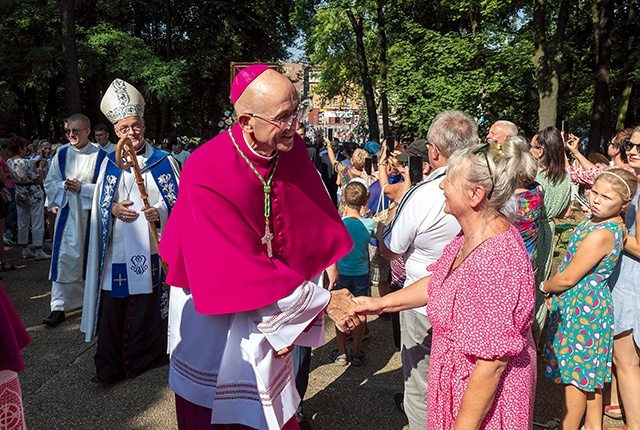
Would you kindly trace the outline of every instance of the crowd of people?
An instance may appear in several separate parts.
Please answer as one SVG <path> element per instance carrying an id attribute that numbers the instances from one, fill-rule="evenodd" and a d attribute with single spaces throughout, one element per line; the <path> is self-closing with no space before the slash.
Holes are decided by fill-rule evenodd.
<path id="1" fill-rule="evenodd" d="M 363 144 L 325 140 L 319 145 L 298 120 L 298 96 L 290 81 L 267 65 L 252 65 L 237 73 L 230 90 L 237 123 L 188 155 L 175 135 L 170 138 L 173 154 L 155 148 L 145 140 L 144 99 L 134 86 L 117 78 L 105 92 L 100 108 L 121 140 L 117 146 L 108 142 L 109 128 L 100 124 L 92 130 L 98 143 L 90 143 L 91 125 L 86 116 L 76 113 L 64 122 L 69 142 L 48 154 L 28 157 L 26 140 L 16 137 L 7 142 L 12 155 L 3 167 L 8 198 L 0 197 L 5 218 L 11 201 L 17 202 L 17 242 L 24 258 L 51 259 L 51 314 L 43 322 L 52 328 L 63 322 L 67 310 L 83 307 L 81 328 L 89 342 L 98 336 L 93 383 L 112 384 L 168 363 L 179 429 L 293 429 L 310 426 L 301 409 L 309 378 L 311 348 L 324 344 L 324 314 L 335 322 L 337 345 L 328 358 L 338 366 L 366 366 L 367 314 L 391 321 L 402 361 L 404 390 L 391 399 L 406 415 L 411 429 L 532 429 L 538 359 L 546 361 L 545 375 L 563 387 L 561 429 L 603 429 L 603 414 L 625 419 L 626 429 L 640 430 L 640 232 L 636 229 L 640 167 L 640 128 L 619 131 L 608 145 L 607 158 L 583 156 L 576 137 L 549 126 L 527 139 L 511 121 L 496 121 L 484 138 L 471 115 L 452 109 L 435 116 L 424 139 Z M 555 221 L 572 215 L 579 219 L 564 250 L 558 243 Z M 23 368 L 16 352 L 29 341 L 13 317 L 14 346 L 10 371 Z M 52 213 L 51 255 L 42 250 L 46 211 Z M 556 250 L 563 254 L 555 273 L 553 256 Z M 0 254 L 1 270 L 13 269 Z M 224 161 L 211 169 L 211 159 Z"/>

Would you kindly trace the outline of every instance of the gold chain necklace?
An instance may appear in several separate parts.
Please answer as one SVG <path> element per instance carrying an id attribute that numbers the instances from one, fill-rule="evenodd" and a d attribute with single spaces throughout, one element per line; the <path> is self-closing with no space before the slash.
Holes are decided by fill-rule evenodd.
<path id="1" fill-rule="evenodd" d="M 266 182 L 251 162 L 240 149 L 230 129 L 228 131 L 234 146 L 244 160 L 261 182 L 263 186 L 264 200 L 265 233 L 261 240 L 262 243 L 266 245 L 269 258 L 272 258 L 273 254 L 272 246 L 273 234 L 270 232 L 269 221 L 271 213 L 271 183 L 276 171 L 279 159 L 279 151 L 275 157 L 275 161 L 272 170 Z"/>

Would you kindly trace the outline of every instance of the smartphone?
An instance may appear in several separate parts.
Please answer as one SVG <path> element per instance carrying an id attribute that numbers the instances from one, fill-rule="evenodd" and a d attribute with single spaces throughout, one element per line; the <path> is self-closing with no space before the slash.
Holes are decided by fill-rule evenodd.
<path id="1" fill-rule="evenodd" d="M 563 120 L 561 123 L 561 131 L 566 140 L 567 137 L 570 133 L 568 121 Z"/>
<path id="2" fill-rule="evenodd" d="M 371 158 L 372 162 L 372 166 L 377 168 L 378 164 L 378 157 L 377 155 L 373 155 Z"/>
<path id="3" fill-rule="evenodd" d="M 422 157 L 418 156 L 410 156 L 408 160 L 409 173 L 410 181 L 412 185 L 422 182 L 423 178 L 423 164 Z"/>
<path id="4" fill-rule="evenodd" d="M 573 193 L 573 198 L 581 205 L 583 209 L 590 210 L 590 206 L 588 200 L 576 193 Z"/>
<path id="5" fill-rule="evenodd" d="M 364 169 L 367 174 L 367 175 L 371 175 L 372 171 L 372 166 L 373 162 L 372 158 L 366 158 L 365 161 Z"/>
<path id="6" fill-rule="evenodd" d="M 393 139 L 387 139 L 387 155 L 390 156 L 394 150 L 395 148 L 395 140 Z"/>
<path id="7" fill-rule="evenodd" d="M 332 141 L 333 139 L 333 131 L 335 131 L 331 128 L 330 127 L 327 131 L 327 137 L 329 141 Z"/>

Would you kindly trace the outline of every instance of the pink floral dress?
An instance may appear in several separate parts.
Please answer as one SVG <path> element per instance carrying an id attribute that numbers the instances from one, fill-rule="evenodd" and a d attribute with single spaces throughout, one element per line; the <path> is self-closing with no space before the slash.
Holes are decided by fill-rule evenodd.
<path id="1" fill-rule="evenodd" d="M 512 226 L 508 231 L 487 240 L 476 248 L 451 274 L 450 269 L 464 241 L 462 233 L 445 247 L 442 257 L 427 268 L 433 273 L 428 287 L 429 297 L 427 312 L 433 326 L 433 339 L 428 384 L 428 428 L 434 430 L 453 429 L 463 396 L 477 359 L 492 360 L 509 356 L 509 362 L 497 389 L 494 401 L 480 428 L 484 430 L 513 429 L 532 429 L 536 374 L 536 352 L 530 329 L 533 319 L 535 300 L 534 277 L 529 258 L 517 229 Z"/>

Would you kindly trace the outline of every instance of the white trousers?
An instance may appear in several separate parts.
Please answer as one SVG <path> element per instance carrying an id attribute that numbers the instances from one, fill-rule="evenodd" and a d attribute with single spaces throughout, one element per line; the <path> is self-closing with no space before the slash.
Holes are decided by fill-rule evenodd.
<path id="1" fill-rule="evenodd" d="M 79 308 L 83 306 L 84 282 L 66 283 L 59 283 L 54 281 L 52 282 L 51 299 L 51 311 L 70 311 Z"/>
<path id="2" fill-rule="evenodd" d="M 32 205 L 28 203 L 16 203 L 18 231 L 18 245 L 25 245 L 29 243 L 29 226 L 31 226 L 32 240 L 32 245 L 35 247 L 42 247 L 44 232 L 44 202 L 40 202 Z"/>

